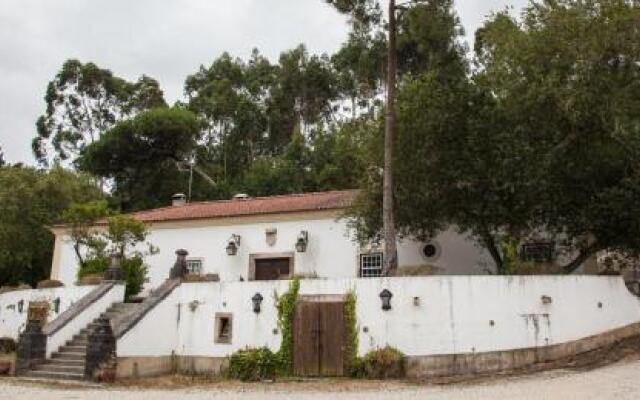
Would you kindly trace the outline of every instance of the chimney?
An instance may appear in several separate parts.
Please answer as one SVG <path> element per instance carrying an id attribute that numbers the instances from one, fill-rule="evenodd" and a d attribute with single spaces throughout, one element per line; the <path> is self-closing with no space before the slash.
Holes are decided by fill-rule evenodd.
<path id="1" fill-rule="evenodd" d="M 183 206 L 187 204 L 186 195 L 183 193 L 177 193 L 172 196 L 172 206 L 177 207 Z"/>

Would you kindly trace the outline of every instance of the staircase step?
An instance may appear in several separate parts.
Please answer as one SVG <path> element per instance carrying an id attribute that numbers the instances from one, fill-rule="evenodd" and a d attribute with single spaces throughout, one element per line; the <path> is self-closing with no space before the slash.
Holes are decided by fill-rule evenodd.
<path id="1" fill-rule="evenodd" d="M 84 373 L 80 374 L 76 373 L 56 372 L 46 371 L 29 371 L 26 375 L 29 377 L 40 378 L 44 379 L 67 380 L 84 380 Z"/>
<path id="2" fill-rule="evenodd" d="M 57 373 L 61 372 L 77 374 L 84 374 L 84 369 L 85 369 L 84 365 L 69 365 L 50 363 L 52 364 L 45 364 L 37 366 L 33 371 L 42 372 L 52 372 Z"/>
<path id="3" fill-rule="evenodd" d="M 84 361 L 86 357 L 86 353 L 66 352 L 62 352 L 64 353 L 56 353 L 52 354 L 52 360 L 58 359 L 71 360 Z"/>
<path id="4" fill-rule="evenodd" d="M 75 338 L 74 336 L 74 338 L 66 343 L 67 346 L 87 346 L 88 342 L 88 338 Z"/>
<path id="5" fill-rule="evenodd" d="M 73 353 L 86 353 L 87 347 L 86 345 L 78 345 L 74 343 L 75 344 L 67 345 L 63 346 L 59 348 L 58 352 L 61 353 L 68 353 L 66 352 Z"/>
<path id="6" fill-rule="evenodd" d="M 55 365 L 59 366 L 80 367 L 84 367 L 85 363 L 85 360 L 77 360 L 61 359 L 57 358 L 59 359 L 51 359 L 47 360 L 42 364 L 38 365 L 40 366 Z"/>

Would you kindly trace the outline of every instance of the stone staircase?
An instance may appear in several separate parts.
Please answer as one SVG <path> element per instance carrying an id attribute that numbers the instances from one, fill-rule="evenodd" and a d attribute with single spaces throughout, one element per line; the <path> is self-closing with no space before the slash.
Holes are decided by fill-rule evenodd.
<path id="1" fill-rule="evenodd" d="M 27 372 L 25 376 L 33 378 L 53 379 L 60 380 L 81 380 L 85 379 L 85 364 L 89 332 L 95 327 L 100 318 L 107 318 L 111 320 L 121 318 L 136 308 L 140 304 L 122 303 L 115 303 L 96 319 L 76 334 L 73 338 L 51 355 L 51 358 L 46 360 L 32 370 Z"/>

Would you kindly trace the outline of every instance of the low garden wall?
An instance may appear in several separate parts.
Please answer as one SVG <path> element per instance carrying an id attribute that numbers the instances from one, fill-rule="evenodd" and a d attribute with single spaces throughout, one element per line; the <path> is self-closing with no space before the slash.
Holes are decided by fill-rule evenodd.
<path id="1" fill-rule="evenodd" d="M 73 304 L 90 292 L 95 286 L 70 286 L 45 289 L 32 289 L 11 291 L 0 294 L 0 337 L 6 337 L 17 340 L 20 333 L 26 325 L 29 305 L 30 302 L 48 302 L 50 307 L 48 320 L 51 321 L 64 312 Z M 58 308 L 56 312 L 55 305 L 58 301 Z"/>
<path id="2" fill-rule="evenodd" d="M 301 280 L 299 295 L 334 295 L 352 292 L 356 295 L 356 318 L 359 354 L 387 346 L 394 346 L 408 356 L 408 374 L 415 376 L 442 375 L 467 372 L 471 369 L 501 370 L 520 367 L 529 361 L 536 362 L 541 349 L 548 349 L 549 358 L 560 357 L 630 335 L 640 333 L 640 300 L 629 293 L 620 277 L 574 276 L 438 276 L 425 277 L 331 280 Z M 265 346 L 275 351 L 280 347 L 281 335 L 277 322 L 275 292 L 281 295 L 288 290 L 289 282 L 285 281 L 266 282 L 218 282 L 184 283 L 117 341 L 117 348 L 119 376 L 156 374 L 182 368 L 198 372 L 214 372 L 220 369 L 225 357 L 240 349 Z M 215 343 L 215 322 L 216 314 L 231 315 L 233 327 L 230 343 Z M 391 292 L 390 309 L 383 311 L 380 293 L 385 289 Z M 260 314 L 253 312 L 252 298 L 258 292 L 263 297 Z M 524 361 L 501 364 L 500 360 L 517 358 L 520 352 Z"/>

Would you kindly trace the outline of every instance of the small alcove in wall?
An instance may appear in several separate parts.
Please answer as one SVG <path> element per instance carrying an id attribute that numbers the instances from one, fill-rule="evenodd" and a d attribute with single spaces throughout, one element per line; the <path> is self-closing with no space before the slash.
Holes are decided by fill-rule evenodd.
<path id="1" fill-rule="evenodd" d="M 215 330 L 214 343 L 219 344 L 232 344 L 233 326 L 233 315 L 230 313 L 215 313 Z"/>

